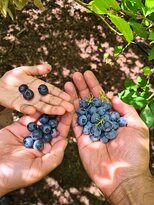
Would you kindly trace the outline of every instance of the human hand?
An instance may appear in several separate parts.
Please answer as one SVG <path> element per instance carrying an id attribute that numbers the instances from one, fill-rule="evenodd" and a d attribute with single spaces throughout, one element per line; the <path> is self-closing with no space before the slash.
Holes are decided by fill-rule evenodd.
<path id="1" fill-rule="evenodd" d="M 32 149 L 25 148 L 22 144 L 23 140 L 25 136 L 29 135 L 26 125 L 30 122 L 35 121 L 39 118 L 40 114 L 36 113 L 32 116 L 24 116 L 18 121 L 6 127 L 0 131 L 0 197 L 4 195 L 9 192 L 19 188 L 27 186 L 37 181 L 38 181 L 58 166 L 61 162 L 63 158 L 65 149 L 67 144 L 67 137 L 71 122 L 72 118 L 72 113 L 66 113 L 60 117 L 59 123 L 57 129 L 60 133 L 58 137 L 53 139 L 50 143 L 45 143 L 44 148 L 42 152 Z"/>
<path id="2" fill-rule="evenodd" d="M 133 107 L 122 102 L 118 97 L 113 97 L 112 102 L 113 107 L 120 115 L 125 117 L 127 121 L 127 127 L 120 127 L 118 130 L 118 135 L 116 139 L 104 144 L 100 141 L 92 142 L 88 135 L 82 134 L 82 128 L 77 123 L 77 116 L 75 113 L 73 123 L 73 128 L 76 138 L 80 156 L 85 169 L 91 178 L 107 197 L 110 197 L 115 190 L 120 187 L 122 183 L 127 182 L 131 179 L 137 178 L 139 176 L 149 175 L 149 137 L 148 128 L 140 118 L 137 113 Z M 73 75 L 73 81 L 75 86 L 70 82 L 65 84 L 65 90 L 72 98 L 76 110 L 79 108 L 79 102 L 80 98 L 84 98 L 90 97 L 91 92 L 95 97 L 99 97 L 102 88 L 98 81 L 94 75 L 91 71 L 85 71 L 84 76 L 78 72 Z M 75 87 L 76 86 L 80 95 L 79 99 Z M 114 200 L 114 197 L 111 198 Z"/>
<path id="3" fill-rule="evenodd" d="M 70 96 L 58 88 L 52 85 L 34 77 L 34 76 L 39 75 L 43 75 L 49 73 L 51 70 L 51 66 L 46 64 L 42 65 L 32 66 L 25 66 L 16 68 L 5 73 L 5 74 L 0 80 L 0 104 L 6 107 L 13 109 L 15 109 L 25 114 L 33 114 L 37 111 L 48 114 L 53 115 L 63 115 L 66 111 L 70 113 L 73 109 L 73 105 L 69 102 L 70 100 Z M 29 88 L 32 89 L 35 94 L 34 98 L 32 100 L 28 101 L 24 99 L 22 95 L 18 90 L 18 87 L 22 84 L 28 84 Z M 49 94 L 45 96 L 41 96 L 38 92 L 38 86 L 41 84 L 46 84 L 49 90 Z"/>

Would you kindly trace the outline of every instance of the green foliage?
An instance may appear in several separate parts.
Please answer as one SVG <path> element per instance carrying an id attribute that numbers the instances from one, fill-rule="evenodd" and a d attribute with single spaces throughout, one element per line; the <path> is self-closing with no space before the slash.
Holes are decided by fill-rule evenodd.
<path id="1" fill-rule="evenodd" d="M 137 83 L 135 83 L 131 80 L 130 79 L 126 79 L 124 83 L 125 88 L 126 89 L 119 93 L 119 97 L 125 102 L 131 105 L 135 108 L 140 111 L 140 115 L 149 128 L 153 128 L 154 126 L 154 93 L 152 93 L 151 88 L 151 86 L 149 82 L 150 81 L 145 78 L 146 77 L 140 76 L 137 79 Z M 147 75 L 149 76 L 151 72 L 149 71 L 149 67 L 144 67 L 143 69 L 146 74 Z"/>
<path id="2" fill-rule="evenodd" d="M 116 27 L 116 31 L 110 23 L 109 26 L 116 34 L 123 35 L 126 40 L 129 44 L 133 41 L 136 36 L 146 39 L 149 41 L 149 45 L 151 46 L 151 50 L 149 56 L 149 60 L 153 60 L 154 58 L 154 47 L 153 49 L 152 45 L 154 42 L 154 30 L 153 32 L 154 24 L 154 0 L 144 0 L 146 1 L 138 0 L 92 0 L 88 5 L 91 11 L 102 17 L 104 22 L 107 17 L 112 23 Z M 115 56 L 118 56 L 118 52 L 116 52 Z"/>
<path id="3" fill-rule="evenodd" d="M 24 8 L 29 1 L 30 0 L 0 0 L 0 10 L 1 14 L 5 17 L 7 17 L 8 14 L 11 18 L 13 21 L 16 17 L 16 9 L 21 10 Z M 32 3 L 33 1 L 35 5 L 40 9 L 44 9 L 43 5 L 41 1 L 42 0 L 33 0 Z"/>

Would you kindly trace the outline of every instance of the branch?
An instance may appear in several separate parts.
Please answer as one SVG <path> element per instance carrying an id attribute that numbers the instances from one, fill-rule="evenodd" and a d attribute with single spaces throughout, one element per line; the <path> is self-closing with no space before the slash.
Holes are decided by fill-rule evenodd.
<path id="1" fill-rule="evenodd" d="M 105 19 L 104 17 L 96 13 L 90 8 L 89 9 L 88 5 L 79 0 L 74 0 L 74 1 L 82 6 L 93 13 L 93 14 L 101 19 L 110 29 L 112 31 L 116 34 L 120 36 L 122 36 L 122 34 L 120 33 L 111 26 L 110 25 Z"/>

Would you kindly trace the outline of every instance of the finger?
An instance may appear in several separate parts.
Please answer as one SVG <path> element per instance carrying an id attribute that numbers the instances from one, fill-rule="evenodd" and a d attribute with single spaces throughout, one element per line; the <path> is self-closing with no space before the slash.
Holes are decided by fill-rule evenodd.
<path id="1" fill-rule="evenodd" d="M 24 116 L 20 118 L 17 122 L 23 125 L 23 126 L 27 126 L 28 123 L 37 121 L 41 114 L 42 113 L 37 112 L 36 113 L 30 116 L 31 115 L 27 116 Z"/>
<path id="2" fill-rule="evenodd" d="M 74 85 L 72 84 L 74 83 L 68 82 L 66 84 L 65 82 L 64 88 L 66 92 L 70 95 L 75 108 L 76 109 L 78 109 L 79 105 L 79 99 Z"/>
<path id="3" fill-rule="evenodd" d="M 34 106 L 25 104 L 22 104 L 20 108 L 20 112 L 25 113 L 23 114 L 31 115 L 35 113 L 36 112 L 36 108 Z"/>
<path id="4" fill-rule="evenodd" d="M 74 110 L 74 106 L 70 103 L 66 101 L 65 101 L 62 99 L 58 97 L 53 96 L 49 94 L 41 98 L 41 101 L 49 104 L 55 106 L 55 105 L 60 106 L 62 106 L 66 111 L 71 112 Z"/>
<path id="5" fill-rule="evenodd" d="M 50 94 L 58 97 L 64 100 L 69 102 L 70 100 L 71 102 L 71 97 L 66 93 L 60 89 L 48 83 L 46 83 L 47 88 L 48 86 L 49 94 Z"/>
<path id="6" fill-rule="evenodd" d="M 59 106 L 53 106 L 40 101 L 41 102 L 38 102 L 34 105 L 37 110 L 42 113 L 52 115 L 63 115 L 65 112 L 66 111 L 63 107 Z"/>
<path id="7" fill-rule="evenodd" d="M 64 139 L 59 141 L 53 145 L 50 153 L 46 154 L 42 157 L 42 170 L 44 175 L 46 175 L 58 166 L 62 161 L 64 155 L 64 151 L 67 145 L 67 139 Z"/>
<path id="8" fill-rule="evenodd" d="M 51 65 L 47 64 L 41 64 L 43 65 L 28 66 L 23 66 L 18 68 L 18 70 L 24 72 L 28 75 L 30 76 L 41 75 L 48 74 L 51 70 L 51 68 L 52 70 Z"/>
<path id="9" fill-rule="evenodd" d="M 120 115 L 125 117 L 127 121 L 128 126 L 137 127 L 143 127 L 147 129 L 147 127 L 143 121 L 142 121 L 137 112 L 134 108 L 134 107 L 131 106 L 127 104 L 122 101 L 116 96 L 114 97 L 113 97 L 111 101 L 114 109 L 115 110 L 120 113 Z"/>
<path id="10" fill-rule="evenodd" d="M 79 72 L 75 72 L 77 73 L 74 73 L 73 77 L 73 81 L 75 84 L 75 85 L 79 91 L 80 95 L 82 99 L 85 98 L 90 97 L 90 92 L 85 81 L 83 75 Z"/>
<path id="11" fill-rule="evenodd" d="M 101 92 L 103 92 L 103 90 L 97 79 L 93 73 L 94 72 L 88 71 L 87 70 L 84 74 L 84 78 L 86 82 L 88 87 L 89 87 L 89 89 L 95 97 L 99 97 Z"/>

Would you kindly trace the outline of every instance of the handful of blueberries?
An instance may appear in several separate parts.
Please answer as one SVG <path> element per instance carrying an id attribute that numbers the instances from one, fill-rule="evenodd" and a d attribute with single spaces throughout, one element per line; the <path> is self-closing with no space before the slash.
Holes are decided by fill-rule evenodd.
<path id="1" fill-rule="evenodd" d="M 31 132 L 31 135 L 27 136 L 23 139 L 23 145 L 27 148 L 32 148 L 40 151 L 43 150 L 44 146 L 44 143 L 49 142 L 51 142 L 51 140 L 59 135 L 59 133 L 57 129 L 58 123 L 57 116 L 53 116 L 44 114 L 43 115 L 42 114 L 38 120 L 39 124 L 38 126 L 38 124 L 34 122 L 30 122 L 27 126 L 28 131 Z"/>
<path id="2" fill-rule="evenodd" d="M 121 115 L 117 112 L 113 111 L 111 103 L 104 101 L 103 101 L 99 98 L 94 98 L 92 99 L 84 99 L 80 101 L 80 107 L 77 111 L 77 115 L 78 117 L 77 121 L 79 125 L 83 127 L 83 131 L 81 131 L 85 134 L 88 134 L 91 140 L 95 142 L 95 141 L 99 140 L 104 143 L 106 143 L 110 140 L 115 139 L 117 135 L 117 129 L 120 127 L 126 126 L 127 123 L 125 118 L 119 116 Z"/>

